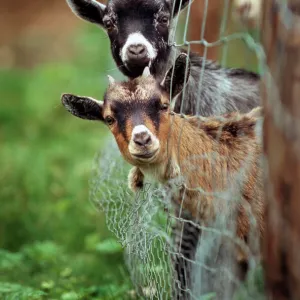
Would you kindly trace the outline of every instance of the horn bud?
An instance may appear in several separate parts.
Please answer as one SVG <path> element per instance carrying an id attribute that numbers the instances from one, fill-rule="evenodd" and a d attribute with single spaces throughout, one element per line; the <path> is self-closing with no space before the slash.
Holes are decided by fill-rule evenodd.
<path id="1" fill-rule="evenodd" d="M 148 66 L 146 66 L 143 72 L 142 77 L 147 77 L 151 75 L 150 70 Z"/>
<path id="2" fill-rule="evenodd" d="M 108 75 L 107 75 L 109 82 L 110 86 L 111 85 L 115 84 L 115 80 L 112 76 Z"/>

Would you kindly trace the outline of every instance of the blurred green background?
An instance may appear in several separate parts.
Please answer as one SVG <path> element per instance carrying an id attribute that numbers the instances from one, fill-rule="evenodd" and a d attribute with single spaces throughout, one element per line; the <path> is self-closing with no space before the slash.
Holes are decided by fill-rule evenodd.
<path id="1" fill-rule="evenodd" d="M 106 74 L 109 73 L 117 77 L 115 66 L 112 61 L 109 49 L 109 42 L 105 34 L 98 28 L 76 20 L 64 3 L 66 13 L 75 20 L 69 31 L 57 27 L 39 32 L 32 31 L 21 34 L 10 45 L 11 56 L 2 58 L 2 67 L 0 73 L 1 100 L 0 113 L 0 169 L 0 299 L 124 299 L 127 291 L 132 289 L 127 272 L 124 267 L 122 249 L 105 226 L 105 216 L 94 207 L 89 200 L 89 182 L 93 157 L 108 134 L 102 124 L 81 121 L 69 115 L 61 105 L 60 96 L 64 91 L 101 98 L 107 83 Z M 49 48 L 61 42 L 64 46 L 64 51 L 68 54 L 60 56 L 50 52 Z M 50 53 L 41 57 L 37 51 L 49 51 Z"/>
<path id="2" fill-rule="evenodd" d="M 49 7 L 31 2 L 32 7 L 28 7 L 28 1 L 20 1 L 18 8 L 7 2 L 1 16 L 3 38 L 0 45 L 0 97 L 1 101 L 0 112 L 0 202 L 0 299 L 125 299 L 133 294 L 129 276 L 124 264 L 122 248 L 106 227 L 104 214 L 96 210 L 89 200 L 89 182 L 94 155 L 108 137 L 108 133 L 102 124 L 81 121 L 73 117 L 64 110 L 60 102 L 60 94 L 67 92 L 101 98 L 107 84 L 106 74 L 110 74 L 117 78 L 122 78 L 112 60 L 109 48 L 109 41 L 104 32 L 95 26 L 79 21 L 71 14 L 64 1 L 54 1 Z M 228 61 L 228 65 L 241 65 L 233 59 Z M 238 46 L 234 45 L 232 51 L 240 51 Z"/>

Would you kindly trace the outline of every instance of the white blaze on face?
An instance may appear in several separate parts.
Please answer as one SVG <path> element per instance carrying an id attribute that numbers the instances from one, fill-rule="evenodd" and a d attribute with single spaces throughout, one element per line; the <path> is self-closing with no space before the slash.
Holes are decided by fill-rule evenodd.
<path id="1" fill-rule="evenodd" d="M 129 35 L 126 42 L 122 48 L 121 51 L 120 55 L 123 62 L 125 62 L 128 60 L 127 53 L 128 48 L 133 45 L 141 45 L 145 46 L 147 54 L 147 56 L 150 60 L 151 61 L 155 59 L 157 54 L 157 52 L 156 50 L 148 40 L 139 32 L 136 32 Z"/>
<path id="2" fill-rule="evenodd" d="M 144 133 L 145 132 L 149 134 L 151 137 L 152 135 L 152 134 L 150 130 L 144 125 L 138 125 L 136 126 L 135 126 L 132 132 L 132 134 L 131 138 L 133 139 L 136 134 Z"/>
<path id="3" fill-rule="evenodd" d="M 133 128 L 133 129 L 130 142 L 129 145 L 129 152 L 135 154 L 133 153 L 137 153 L 140 151 L 140 147 L 136 146 L 136 145 L 134 141 L 135 136 L 142 133 L 146 133 L 150 136 L 151 140 L 151 144 L 148 146 L 147 147 L 149 152 L 155 151 L 159 148 L 160 144 L 158 138 L 144 125 L 138 125 Z"/>

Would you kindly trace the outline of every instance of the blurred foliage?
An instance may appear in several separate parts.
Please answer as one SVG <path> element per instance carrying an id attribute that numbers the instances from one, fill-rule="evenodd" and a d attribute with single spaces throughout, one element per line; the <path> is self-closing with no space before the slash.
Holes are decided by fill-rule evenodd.
<path id="1" fill-rule="evenodd" d="M 247 37 L 247 39 L 234 39 L 224 45 L 220 51 L 219 56 L 219 60 L 224 66 L 234 68 L 240 68 L 248 70 L 257 73 L 261 73 L 260 66 L 260 62 L 257 56 L 256 50 L 256 43 L 259 43 L 260 39 L 260 32 L 256 29 L 249 29 L 231 21 L 228 25 L 227 34 L 237 33 L 244 34 L 244 37 Z M 245 41 L 251 41 L 249 44 Z"/>
<path id="2" fill-rule="evenodd" d="M 263 266 L 259 265 L 249 271 L 246 280 L 240 287 L 236 292 L 234 296 L 234 300 L 254 299 L 257 300 L 266 300 L 265 291 L 264 279 Z"/>
<path id="3" fill-rule="evenodd" d="M 74 59 L 41 65 L 31 70 L 0 70 L 1 97 L 0 116 L 0 166 L 0 197 L 1 201 L 0 220 L 0 284 L 0 299 L 125 299 L 126 292 L 132 289 L 129 278 L 124 266 L 122 248 L 105 227 L 105 216 L 96 210 L 89 200 L 89 181 L 93 156 L 102 144 L 107 135 L 102 124 L 89 122 L 82 122 L 68 114 L 60 103 L 60 96 L 64 91 L 101 98 L 107 83 L 106 75 L 109 69 L 115 68 L 110 55 L 108 39 L 104 33 L 95 26 L 87 25 L 80 34 L 74 38 L 74 49 L 78 49 Z"/>

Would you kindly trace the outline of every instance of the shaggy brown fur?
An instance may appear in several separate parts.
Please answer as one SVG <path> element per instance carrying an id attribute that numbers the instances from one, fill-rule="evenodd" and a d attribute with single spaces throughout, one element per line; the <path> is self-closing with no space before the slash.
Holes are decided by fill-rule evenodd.
<path id="1" fill-rule="evenodd" d="M 262 171 L 260 160 L 262 152 L 261 138 L 262 108 L 257 108 L 246 114 L 236 112 L 218 117 L 183 117 L 170 111 L 169 87 L 164 85 L 170 81 L 166 80 L 162 84 L 158 84 L 152 76 L 146 75 L 128 82 L 112 83 L 106 92 L 104 102 L 98 102 L 90 98 L 71 95 L 63 95 L 62 101 L 66 108 L 73 114 L 82 118 L 97 119 L 106 123 L 114 136 L 124 159 L 134 166 L 129 175 L 129 187 L 135 192 L 143 187 L 143 181 L 145 176 L 151 177 L 166 187 L 177 210 L 181 206 L 188 212 L 197 223 L 206 226 L 213 225 L 219 216 L 225 219 L 224 227 L 235 226 L 237 236 L 249 246 L 251 255 L 260 256 L 260 250 L 256 248 L 256 244 L 252 247 L 252 238 L 259 239 L 263 238 L 264 228 L 263 218 L 265 212 L 263 194 Z M 241 247 L 241 243 L 237 243 L 235 256 L 238 262 L 247 262 L 249 255 L 247 247 Z M 144 144 L 135 139 L 143 137 L 150 142 Z M 177 84 L 182 87 L 182 77 Z"/>
<path id="2" fill-rule="evenodd" d="M 151 111 L 152 105 L 148 105 L 153 97 L 159 98 L 152 104 L 158 106 L 170 103 L 167 95 L 151 76 L 147 78 L 138 78 L 128 83 L 115 84 L 107 90 L 104 103 L 101 109 L 104 121 L 109 117 L 115 120 L 109 127 L 114 135 L 123 156 L 129 163 L 135 166 L 129 177 L 129 186 L 134 192 L 143 187 L 144 176 L 153 177 L 162 184 L 168 184 L 170 180 L 177 179 L 177 196 L 173 198 L 196 219 L 207 225 L 215 219 L 219 214 L 228 214 L 228 223 L 233 222 L 237 216 L 237 236 L 247 243 L 250 226 L 250 218 L 253 217 L 256 222 L 259 236 L 263 236 L 264 227 L 263 223 L 264 211 L 262 177 L 262 173 L 260 165 L 260 157 L 262 149 L 261 142 L 257 137 L 255 130 L 261 117 L 261 109 L 257 108 L 247 114 L 232 113 L 219 117 L 184 117 L 170 112 L 169 108 L 164 111 L 157 110 L 159 126 L 154 125 Z M 131 155 L 129 148 L 132 138 L 133 129 L 136 125 L 136 120 L 147 127 L 160 142 L 159 151 L 154 160 L 150 161 L 140 161 Z M 123 108 L 121 123 L 118 119 L 118 111 L 119 107 Z M 241 261 L 246 258 L 246 254 L 239 251 L 238 257 Z M 129 110 L 125 110 L 120 103 L 124 104 Z"/>
<path id="3" fill-rule="evenodd" d="M 138 178 L 137 185 L 134 180 L 130 182 L 131 189 L 136 190 L 141 181 L 138 173 L 153 176 L 154 173 L 158 181 L 164 184 L 177 177 L 181 177 L 181 187 L 178 192 L 180 197 L 174 197 L 192 216 L 205 224 L 209 224 L 217 215 L 227 213 L 230 218 L 237 214 L 237 236 L 246 242 L 250 228 L 249 212 L 257 222 L 259 237 L 263 236 L 264 226 L 263 222 L 264 212 L 262 177 L 262 171 L 260 165 L 260 157 L 262 149 L 260 141 L 256 139 L 255 129 L 258 119 L 255 115 L 260 115 L 260 109 L 255 109 L 248 114 L 240 115 L 236 113 L 229 114 L 224 120 L 213 118 L 202 119 L 197 117 L 183 118 L 178 115 L 170 114 L 170 120 L 163 125 L 165 127 L 164 133 L 159 136 L 159 141 L 166 141 L 170 153 L 161 150 L 161 158 L 157 158 L 158 163 L 154 163 L 147 165 L 139 165 L 139 169 L 135 169 L 137 173 L 132 179 Z M 229 192 L 233 198 L 240 198 L 236 200 L 225 200 L 220 196 L 219 200 L 217 194 Z M 246 258 L 244 253 L 239 252 L 238 259 L 242 260 Z"/>

